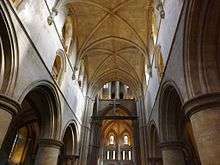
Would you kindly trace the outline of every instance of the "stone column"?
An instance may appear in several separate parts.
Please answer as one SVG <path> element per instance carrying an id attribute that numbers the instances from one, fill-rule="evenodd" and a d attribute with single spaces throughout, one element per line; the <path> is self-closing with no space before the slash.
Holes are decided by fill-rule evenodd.
<path id="1" fill-rule="evenodd" d="M 163 165 L 185 165 L 184 154 L 182 150 L 183 147 L 184 149 L 184 145 L 182 143 L 178 142 L 165 142 L 167 143 L 162 143 L 161 146 L 162 153 Z"/>
<path id="2" fill-rule="evenodd" d="M 108 99 L 111 99 L 111 82 L 109 82 L 108 93 L 109 91 L 108 95 Z"/>
<path id="3" fill-rule="evenodd" d="M 220 160 L 220 93 L 211 93 L 194 98 L 185 103 L 184 107 L 183 107 L 185 112 L 187 116 L 190 120 L 192 125 L 193 132 L 198 150 L 201 162 L 202 165 L 215 165 L 219 164 Z"/>
<path id="4" fill-rule="evenodd" d="M 90 134 L 91 129 L 90 126 L 90 121 L 93 111 L 92 109 L 94 105 L 94 100 L 87 96 L 86 102 L 85 109 L 83 116 L 82 129 L 81 134 L 80 147 L 80 151 L 79 164 L 81 164 L 85 165 L 87 161 L 87 157 L 89 148 Z"/>
<path id="5" fill-rule="evenodd" d="M 4 164 L 8 159 L 9 154 L 11 150 L 11 145 L 8 144 L 10 140 L 10 144 L 13 143 L 13 139 L 8 139 L 4 141 L 6 134 L 9 128 L 9 126 L 14 115 L 21 109 L 19 104 L 15 101 L 8 98 L 6 96 L 0 95 L 0 149 L 1 147 L 0 154 L 0 164 Z M 15 134 L 17 133 L 15 132 L 17 131 L 13 130 Z"/>
<path id="6" fill-rule="evenodd" d="M 121 160 L 121 154 L 120 145 L 118 145 L 117 148 L 117 160 Z"/>
<path id="7" fill-rule="evenodd" d="M 98 160 L 99 153 L 100 149 L 100 140 L 101 140 L 100 138 L 101 121 L 98 120 L 93 118 L 91 124 L 91 128 L 90 143 L 89 147 L 88 160 L 87 164 L 89 165 L 91 164 L 95 164 L 93 165 L 97 164 Z"/>
<path id="8" fill-rule="evenodd" d="M 136 104 L 137 108 L 138 117 L 139 131 L 138 136 L 139 134 L 139 147 L 140 145 L 139 149 L 140 155 L 138 155 L 140 160 L 140 164 L 142 165 L 143 163 L 143 165 L 147 164 L 147 155 L 148 151 L 146 150 L 148 150 L 147 146 L 148 148 L 146 141 L 147 143 L 147 133 L 145 127 L 146 124 L 145 119 L 146 118 L 145 115 L 145 108 L 143 102 L 143 96 L 140 96 L 137 100 Z M 137 161 L 139 161 L 138 159 Z"/>
<path id="9" fill-rule="evenodd" d="M 60 149 L 63 145 L 63 143 L 59 141 L 51 139 L 40 139 L 39 142 L 39 146 L 36 157 L 35 164 L 36 165 L 57 165 L 58 161 L 58 157 L 60 152 Z"/>
<path id="10" fill-rule="evenodd" d="M 127 87 L 128 86 L 124 85 L 124 98 L 127 99 L 128 91 Z"/>
<path id="11" fill-rule="evenodd" d="M 116 81 L 115 86 L 115 99 L 119 99 L 120 88 L 120 84 L 119 81 Z"/>

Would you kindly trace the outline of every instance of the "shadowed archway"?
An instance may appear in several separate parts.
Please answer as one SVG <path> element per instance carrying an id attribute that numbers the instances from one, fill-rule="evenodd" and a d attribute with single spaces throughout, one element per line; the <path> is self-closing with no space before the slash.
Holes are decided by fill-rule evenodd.
<path id="1" fill-rule="evenodd" d="M 182 100 L 178 91 L 171 83 L 167 82 L 163 84 L 160 99 L 159 119 L 160 135 L 161 147 L 163 155 L 163 163 L 166 165 L 172 162 L 181 162 L 181 164 L 190 165 L 195 165 L 200 164 L 193 134 L 192 135 L 191 125 L 190 121 L 185 117 L 185 113 L 182 109 Z M 171 158 L 167 157 L 168 152 L 172 152 L 177 155 L 175 158 Z"/>
<path id="2" fill-rule="evenodd" d="M 55 90 L 53 90 L 53 87 L 48 84 L 47 86 L 40 83 L 36 86 L 35 86 L 29 90 L 22 101 L 21 106 L 21 110 L 14 116 L 1 149 L 1 156 L 5 157 L 0 161 L 21 164 L 34 164 L 36 155 L 37 155 L 39 146 L 39 140 L 44 139 L 52 139 L 57 140 L 60 135 L 60 111 L 59 102 Z"/>
<path id="3" fill-rule="evenodd" d="M 184 54 L 184 62 L 185 76 L 187 84 L 187 89 L 190 97 L 197 96 L 202 94 L 220 91 L 220 59 L 219 55 L 220 51 L 220 33 L 219 29 L 220 23 L 220 9 L 219 11 L 220 2 L 213 0 L 206 0 L 202 1 L 198 0 L 192 0 L 187 3 L 187 11 L 185 23 Z"/>
<path id="4" fill-rule="evenodd" d="M 148 138 L 149 138 L 149 165 L 163 165 L 162 158 L 162 153 L 160 147 L 160 141 L 157 129 L 155 125 L 152 120 L 149 130 L 149 134 L 150 133 Z"/>
<path id="5" fill-rule="evenodd" d="M 59 157 L 59 165 L 72 165 L 76 164 L 77 160 L 78 160 L 79 156 L 77 152 L 78 148 L 78 141 L 77 137 L 78 135 L 76 127 L 74 123 L 72 123 L 68 125 L 68 126 L 65 130 L 64 137 L 63 135 L 63 140 L 62 140 L 64 145 L 63 146 L 61 149 L 61 151 Z"/>

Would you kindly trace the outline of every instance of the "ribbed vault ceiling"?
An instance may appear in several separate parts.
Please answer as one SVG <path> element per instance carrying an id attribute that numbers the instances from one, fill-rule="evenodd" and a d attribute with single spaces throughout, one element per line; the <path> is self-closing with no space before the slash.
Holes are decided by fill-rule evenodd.
<path id="1" fill-rule="evenodd" d="M 147 43 L 149 35 L 149 24 L 148 26 L 150 16 L 149 7 L 150 5 L 149 0 L 69 0 L 64 2 L 69 9 L 70 13 L 73 17 L 75 26 L 75 32 L 77 43 L 77 51 L 78 59 L 83 60 L 86 67 L 86 70 L 90 87 L 100 88 L 105 83 L 109 81 L 120 80 L 135 90 L 140 89 L 144 78 L 144 67 L 145 63 L 148 58 L 147 51 Z"/>

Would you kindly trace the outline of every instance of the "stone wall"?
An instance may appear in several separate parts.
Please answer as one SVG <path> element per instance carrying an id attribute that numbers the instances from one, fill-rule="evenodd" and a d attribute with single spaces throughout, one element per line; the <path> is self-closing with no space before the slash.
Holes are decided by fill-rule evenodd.
<path id="1" fill-rule="evenodd" d="M 73 73 L 74 61 L 71 63 L 68 62 L 67 57 L 65 57 L 66 63 L 65 69 L 64 69 L 62 82 L 59 84 L 53 80 L 51 73 L 52 68 L 56 55 L 56 51 L 63 48 L 61 41 L 61 30 L 63 26 L 64 18 L 64 13 L 58 13 L 54 25 L 49 26 L 47 20 L 50 13 L 47 7 L 47 5 L 51 6 L 52 1 L 46 2 L 48 1 L 37 1 L 33 0 L 29 1 L 23 1 L 16 9 L 10 1 L 4 0 L 3 2 L 6 6 L 11 18 L 14 25 L 15 31 L 17 38 L 19 61 L 17 80 L 13 94 L 11 97 L 20 104 L 25 96 L 36 84 L 40 84 L 40 82 L 49 82 L 55 85 L 57 91 L 59 95 L 60 104 L 62 113 L 62 130 L 63 132 L 67 123 L 74 120 L 76 124 L 80 133 L 82 121 L 82 117 L 84 109 L 85 99 L 85 93 L 79 86 L 77 81 L 72 79 Z M 76 54 L 72 55 L 76 57 Z"/>
<path id="2" fill-rule="evenodd" d="M 179 89 L 180 95 L 181 95 L 183 100 L 181 101 L 187 100 L 186 87 L 184 76 L 183 59 L 183 46 L 184 22 L 185 10 L 181 11 L 181 7 L 177 11 L 175 7 L 175 12 L 179 13 L 179 19 L 178 16 L 177 18 L 178 14 L 171 14 L 176 16 L 176 18 L 168 18 L 167 19 L 168 23 L 166 20 L 161 20 L 167 23 L 162 23 L 161 27 L 163 30 L 165 29 L 169 29 L 170 30 L 166 32 L 160 31 L 159 36 L 158 42 L 162 44 L 161 45 L 162 54 L 166 60 L 166 66 L 164 72 L 163 78 L 162 79 L 160 83 L 156 71 L 155 64 L 154 62 L 152 77 L 149 84 L 149 90 L 146 94 L 146 107 L 148 123 L 152 120 L 156 121 L 157 125 L 158 123 L 159 105 L 161 85 L 167 82 L 171 83 Z M 165 14 L 166 13 L 168 12 L 168 16 L 166 15 L 168 17 L 170 12 L 174 12 L 174 6 L 172 9 L 172 6 L 176 4 L 170 4 L 170 9 L 165 10 Z M 174 30 L 172 23 L 174 23 L 175 21 L 175 25 L 176 27 Z M 172 40 L 168 37 L 165 36 L 173 36 L 173 40 Z M 162 28 L 163 25 L 168 25 L 171 27 L 164 27 Z M 170 50 L 168 51 L 162 51 L 166 49 Z M 181 2 L 180 6 L 184 5 Z M 161 38 L 164 38 L 163 41 L 161 41 Z M 167 41 L 164 40 L 167 39 Z"/>

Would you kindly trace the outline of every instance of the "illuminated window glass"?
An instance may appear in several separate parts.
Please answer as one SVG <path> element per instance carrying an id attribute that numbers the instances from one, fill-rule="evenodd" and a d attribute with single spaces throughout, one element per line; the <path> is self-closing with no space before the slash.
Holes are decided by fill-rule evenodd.
<path id="1" fill-rule="evenodd" d="M 122 160 L 125 160 L 125 151 L 122 151 Z"/>
<path id="2" fill-rule="evenodd" d="M 132 156 L 131 154 L 131 151 L 130 152 L 129 150 L 128 155 L 130 161 Z"/>
<path id="3" fill-rule="evenodd" d="M 108 83 L 106 83 L 103 87 L 104 89 L 108 88 Z"/>
<path id="4" fill-rule="evenodd" d="M 128 145 L 128 140 L 129 142 L 128 137 L 126 134 L 124 137 L 124 144 L 127 145 Z"/>
<path id="5" fill-rule="evenodd" d="M 107 152 L 107 160 L 109 160 L 110 156 L 110 152 L 108 150 Z"/>
<path id="6" fill-rule="evenodd" d="M 62 61 L 60 56 L 56 56 L 53 66 L 52 71 L 53 78 L 56 80 L 58 80 L 61 70 Z"/>
<path id="7" fill-rule="evenodd" d="M 109 139 L 109 144 L 113 145 L 115 142 L 114 136 L 112 134 Z"/>
<path id="8" fill-rule="evenodd" d="M 116 156 L 115 151 L 113 151 L 113 155 L 112 159 L 115 160 L 115 154 Z"/>

